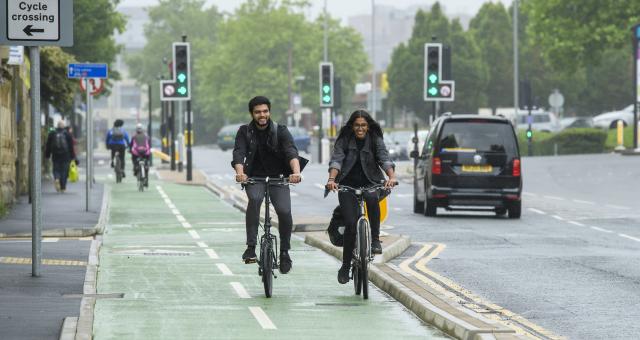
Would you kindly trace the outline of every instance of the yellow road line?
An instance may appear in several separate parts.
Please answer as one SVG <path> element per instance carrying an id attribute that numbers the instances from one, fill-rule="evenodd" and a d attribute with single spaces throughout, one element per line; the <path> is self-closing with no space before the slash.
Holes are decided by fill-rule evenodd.
<path id="1" fill-rule="evenodd" d="M 508 321 L 513 320 L 520 324 L 527 327 L 544 336 L 551 339 L 565 339 L 529 321 L 521 316 L 502 307 L 492 303 L 486 300 L 457 284 L 451 280 L 436 273 L 428 269 L 426 265 L 429 261 L 439 255 L 447 246 L 443 244 L 428 244 L 420 243 L 424 245 L 415 255 L 401 263 L 400 268 L 404 271 L 412 275 L 424 283 L 447 296 L 457 300 L 459 297 L 450 291 L 458 293 L 474 303 L 471 304 L 467 303 L 464 306 L 491 319 L 502 322 L 507 322 L 508 326 L 514 329 L 517 333 L 532 336 L 530 332 Z M 428 275 L 441 283 L 440 284 L 432 280 L 428 277 L 412 269 L 410 264 L 417 260 L 415 267 L 421 272 Z M 449 290 L 441 285 L 447 286 Z M 423 256 L 428 253 L 426 257 Z"/>
<path id="2" fill-rule="evenodd" d="M 88 262 L 82 261 L 69 260 L 49 259 L 43 259 L 42 262 L 43 265 L 47 265 L 70 266 L 86 266 Z M 5 264 L 10 264 L 27 265 L 32 264 L 32 258 L 6 257 L 0 257 L 0 263 Z"/>

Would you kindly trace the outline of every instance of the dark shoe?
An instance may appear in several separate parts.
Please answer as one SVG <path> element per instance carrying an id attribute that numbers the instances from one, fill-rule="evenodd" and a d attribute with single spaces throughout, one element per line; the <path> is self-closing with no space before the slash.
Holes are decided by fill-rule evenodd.
<path id="1" fill-rule="evenodd" d="M 345 284 L 349 282 L 350 278 L 349 277 L 350 266 L 347 264 L 342 264 L 341 268 L 339 269 L 337 279 L 338 277 L 338 282 L 341 284 Z"/>
<path id="2" fill-rule="evenodd" d="M 287 251 L 283 251 L 280 253 L 279 264 L 279 269 L 280 273 L 285 274 L 287 274 L 291 269 L 292 265 L 292 261 Z"/>
<path id="3" fill-rule="evenodd" d="M 257 257 L 255 251 L 255 246 L 248 246 L 244 253 L 243 252 L 242 258 L 245 263 L 246 264 L 255 263 L 257 259 Z"/>
<path id="4" fill-rule="evenodd" d="M 111 161 L 110 166 L 112 168 L 114 168 L 114 164 L 113 161 Z"/>
<path id="5" fill-rule="evenodd" d="M 372 242 L 371 246 L 371 250 L 373 254 L 382 254 L 382 249 L 380 241 L 374 239 Z"/>

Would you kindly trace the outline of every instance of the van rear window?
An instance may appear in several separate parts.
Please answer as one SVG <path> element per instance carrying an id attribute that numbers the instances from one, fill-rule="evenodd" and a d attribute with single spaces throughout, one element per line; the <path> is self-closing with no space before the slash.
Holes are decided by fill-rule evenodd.
<path id="1" fill-rule="evenodd" d="M 509 155 L 517 156 L 517 146 L 513 129 L 510 124 L 486 121 L 449 121 L 444 124 L 440 137 L 439 144 L 440 152 L 484 152 L 505 153 Z"/>

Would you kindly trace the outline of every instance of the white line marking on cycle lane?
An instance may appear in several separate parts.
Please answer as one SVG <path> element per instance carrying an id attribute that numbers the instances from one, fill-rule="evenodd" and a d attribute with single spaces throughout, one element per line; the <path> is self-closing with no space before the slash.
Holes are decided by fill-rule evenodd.
<path id="1" fill-rule="evenodd" d="M 188 230 L 189 235 L 190 234 L 192 238 L 197 240 L 201 239 L 199 235 L 196 231 L 192 230 Z"/>
<path id="2" fill-rule="evenodd" d="M 258 322 L 259 322 L 263 329 L 273 329 L 273 330 L 277 329 L 276 327 L 263 310 L 259 307 L 249 307 L 250 312 L 251 312 Z"/>
<path id="3" fill-rule="evenodd" d="M 585 227 L 585 225 L 579 222 L 573 221 L 568 221 L 568 223 L 578 226 L 583 227 Z"/>
<path id="4" fill-rule="evenodd" d="M 216 265 L 220 271 L 221 271 L 223 275 L 228 276 L 232 276 L 234 275 L 228 267 L 223 263 L 217 263 Z"/>
<path id="5" fill-rule="evenodd" d="M 621 237 L 625 238 L 638 242 L 640 242 L 640 238 L 633 237 L 625 234 L 619 233 L 618 235 Z"/>
<path id="6" fill-rule="evenodd" d="M 606 229 L 594 226 L 591 226 L 590 228 L 597 231 L 608 233 L 613 233 L 613 231 Z"/>
<path id="7" fill-rule="evenodd" d="M 546 212 L 533 208 L 528 208 L 528 210 L 529 210 L 536 213 L 543 215 L 546 215 Z"/>
<path id="8" fill-rule="evenodd" d="M 230 284 L 240 298 L 247 299 L 251 298 L 251 297 L 242 285 L 241 283 L 237 282 L 230 282 Z"/>
<path id="9" fill-rule="evenodd" d="M 197 242 L 197 245 L 202 248 L 208 248 L 208 245 L 206 243 L 202 242 Z"/>

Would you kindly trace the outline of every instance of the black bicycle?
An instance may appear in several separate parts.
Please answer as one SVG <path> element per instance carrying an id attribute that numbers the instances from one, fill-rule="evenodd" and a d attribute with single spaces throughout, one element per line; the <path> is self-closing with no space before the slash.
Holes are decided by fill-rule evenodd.
<path id="1" fill-rule="evenodd" d="M 274 270 L 280 268 L 276 254 L 278 253 L 278 241 L 276 236 L 271 233 L 270 200 L 270 192 L 269 187 L 272 185 L 289 185 L 289 179 L 281 176 L 276 178 L 264 177 L 251 177 L 244 183 L 249 185 L 259 183 L 266 183 L 265 198 L 265 215 L 264 222 L 261 226 L 264 232 L 260 239 L 260 251 L 258 261 L 258 273 L 262 278 L 266 298 L 272 297 L 273 278 L 277 278 Z"/>
<path id="2" fill-rule="evenodd" d="M 121 183 L 123 176 L 124 171 L 123 169 L 123 165 L 120 156 L 120 151 L 116 151 L 115 154 L 115 164 L 114 169 L 116 177 L 116 183 Z"/>
<path id="3" fill-rule="evenodd" d="M 356 188 L 344 185 L 338 185 L 338 191 L 351 193 L 356 197 L 359 207 L 359 216 L 356 225 L 356 245 L 354 249 L 354 255 L 352 261 L 352 277 L 354 284 L 355 294 L 359 296 L 361 292 L 364 299 L 368 299 L 368 268 L 375 255 L 371 251 L 371 232 L 370 223 L 365 213 L 365 203 L 364 194 L 376 192 L 382 190 L 386 190 L 383 184 L 376 184 L 371 186 Z"/>

